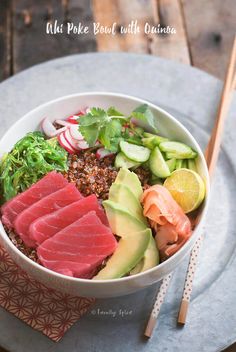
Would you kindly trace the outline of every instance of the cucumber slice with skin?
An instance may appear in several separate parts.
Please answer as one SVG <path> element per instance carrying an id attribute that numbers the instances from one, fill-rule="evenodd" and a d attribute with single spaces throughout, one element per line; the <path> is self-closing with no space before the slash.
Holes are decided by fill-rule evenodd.
<path id="1" fill-rule="evenodd" d="M 182 168 L 188 168 L 188 160 L 183 160 L 182 163 Z M 191 160 L 191 159 L 190 158 L 190 160 Z"/>
<path id="2" fill-rule="evenodd" d="M 163 137 L 156 135 L 157 136 L 149 137 L 142 138 L 142 142 L 144 146 L 150 149 L 154 149 L 154 147 L 159 145 L 161 143 L 165 141 L 167 141 L 167 139 Z"/>
<path id="3" fill-rule="evenodd" d="M 193 151 L 190 147 L 183 143 L 171 141 L 167 141 L 165 142 L 161 142 L 159 146 L 159 147 L 161 151 L 166 153 L 170 156 L 168 158 L 169 160 L 171 155 L 173 157 L 171 158 L 183 159 L 194 158 L 197 154 L 197 153 Z"/>
<path id="4" fill-rule="evenodd" d="M 116 157 L 115 160 L 115 167 L 118 168 L 122 168 L 122 167 L 130 169 L 131 168 L 140 166 L 141 164 L 132 160 L 128 159 L 122 152 L 119 152 Z"/>
<path id="5" fill-rule="evenodd" d="M 187 168 L 193 171 L 198 172 L 197 169 L 197 167 L 194 159 L 189 159 L 187 162 L 188 164 Z"/>
<path id="6" fill-rule="evenodd" d="M 176 161 L 176 167 L 174 168 L 179 169 L 183 167 L 183 165 L 182 167 L 183 163 L 183 160 L 179 159 L 177 160 Z"/>
<path id="7" fill-rule="evenodd" d="M 170 171 L 168 166 L 159 148 L 156 146 L 151 153 L 151 155 L 149 161 L 150 168 L 153 174 L 158 177 L 163 178 L 170 176 Z"/>
<path id="8" fill-rule="evenodd" d="M 127 158 L 140 163 L 145 162 L 149 159 L 150 154 L 150 150 L 149 149 L 145 147 L 132 144 L 129 143 L 124 141 L 121 141 L 120 144 L 120 148 Z"/>
<path id="9" fill-rule="evenodd" d="M 176 160 L 177 159 L 173 158 L 166 161 L 166 162 L 169 168 L 170 172 L 173 172 L 175 170 L 176 166 Z"/>
<path id="10" fill-rule="evenodd" d="M 184 158 L 182 155 L 181 157 L 181 154 L 173 152 L 167 152 L 165 153 L 166 159 L 170 159 L 174 158 L 179 160 L 182 159 L 180 160 L 187 159 L 194 159 L 198 156 L 197 152 L 192 151 L 192 153 L 187 156 L 185 154 Z"/>
<path id="11" fill-rule="evenodd" d="M 146 132 L 144 132 L 143 135 L 144 139 L 145 138 L 157 137 L 160 142 L 168 141 L 169 139 L 165 137 L 159 135 Z"/>

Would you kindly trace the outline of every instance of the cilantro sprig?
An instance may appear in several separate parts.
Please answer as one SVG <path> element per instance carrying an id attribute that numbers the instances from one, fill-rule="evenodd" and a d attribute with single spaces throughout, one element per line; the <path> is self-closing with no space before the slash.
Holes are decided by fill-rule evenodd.
<path id="1" fill-rule="evenodd" d="M 107 111 L 103 109 L 94 107 L 90 109 L 90 111 L 85 115 L 79 117 L 79 129 L 85 140 L 86 140 L 90 147 L 94 147 L 97 141 L 98 140 L 108 151 L 117 152 L 119 149 L 119 144 L 121 140 L 125 140 L 131 143 L 141 145 L 142 132 L 140 134 L 140 129 L 136 129 L 131 120 L 133 117 L 142 126 L 144 125 L 156 131 L 157 130 L 154 121 L 154 117 L 150 109 L 147 104 L 143 104 L 135 109 L 130 116 L 126 116 L 113 107 L 110 107 Z"/>
<path id="2" fill-rule="evenodd" d="M 94 146 L 97 140 L 98 140 L 103 144 L 106 149 L 116 152 L 118 150 L 118 146 L 121 139 L 122 131 L 122 125 L 127 121 L 127 117 L 120 113 L 112 107 L 106 111 L 100 108 L 94 108 L 91 108 L 89 113 L 85 115 L 80 117 L 79 122 L 79 129 L 85 140 L 86 140 L 90 147 Z"/>

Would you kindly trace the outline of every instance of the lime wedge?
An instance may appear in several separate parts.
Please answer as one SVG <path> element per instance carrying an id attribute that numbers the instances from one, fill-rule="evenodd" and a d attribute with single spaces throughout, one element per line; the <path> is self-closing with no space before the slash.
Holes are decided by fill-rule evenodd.
<path id="1" fill-rule="evenodd" d="M 198 208 L 204 199 L 205 195 L 205 185 L 202 179 L 199 174 L 192 170 L 183 168 L 175 170 L 165 181 L 164 185 L 169 191 L 177 203 L 178 203 L 185 213 L 188 213 Z"/>

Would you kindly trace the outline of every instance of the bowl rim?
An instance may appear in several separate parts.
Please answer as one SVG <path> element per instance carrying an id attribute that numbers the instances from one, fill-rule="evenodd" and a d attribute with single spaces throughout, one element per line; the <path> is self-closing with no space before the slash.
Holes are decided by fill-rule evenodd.
<path id="1" fill-rule="evenodd" d="M 198 147 L 198 152 L 202 162 L 205 176 L 206 195 L 200 221 L 199 222 L 194 229 L 190 238 L 176 253 L 165 261 L 152 268 L 140 273 L 133 275 L 114 279 L 102 280 L 97 280 L 77 278 L 68 276 L 58 273 L 46 268 L 28 257 L 19 250 L 13 243 L 8 236 L 1 221 L 0 234 L 15 253 L 21 257 L 22 259 L 41 271 L 60 279 L 66 280 L 70 282 L 81 283 L 92 285 L 97 285 L 101 283 L 108 284 L 131 281 L 134 279 L 141 278 L 155 272 L 156 270 L 161 269 L 174 261 L 177 256 L 180 256 L 187 246 L 191 249 L 197 239 L 195 239 L 196 235 L 204 220 L 209 206 L 210 190 L 210 180 L 207 166 L 205 158 L 201 148 L 193 136 L 184 125 L 180 122 L 171 114 L 164 109 L 144 99 L 123 93 L 100 91 L 88 91 L 90 92 L 76 93 L 62 96 L 39 105 L 25 114 L 12 125 L 0 139 L 0 143 L 7 138 L 8 134 L 25 120 L 27 119 L 29 115 L 33 114 L 46 107 L 61 101 L 76 97 L 91 96 L 95 95 L 98 96 L 105 96 L 116 97 L 135 101 L 138 103 L 147 104 L 153 109 L 160 112 L 165 115 L 181 129 Z"/>

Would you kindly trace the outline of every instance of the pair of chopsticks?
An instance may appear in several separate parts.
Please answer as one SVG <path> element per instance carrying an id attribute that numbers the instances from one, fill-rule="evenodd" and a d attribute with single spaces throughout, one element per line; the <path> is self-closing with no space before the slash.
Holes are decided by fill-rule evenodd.
<path id="1" fill-rule="evenodd" d="M 209 172 L 210 179 L 212 179 L 219 154 L 224 124 L 230 105 L 233 91 L 236 86 L 236 72 L 235 68 L 236 60 L 236 35 L 235 35 L 232 49 L 225 79 L 221 97 L 215 123 L 212 133 L 205 152 L 205 156 Z M 194 275 L 197 267 L 197 261 L 203 238 L 201 235 L 196 242 L 191 252 L 182 297 L 178 318 L 178 324 L 185 324 L 193 286 Z M 150 338 L 157 321 L 160 310 L 165 298 L 172 278 L 172 274 L 169 274 L 163 279 L 155 300 L 144 335 Z M 195 225 L 199 222 L 199 216 L 195 220 Z"/>

